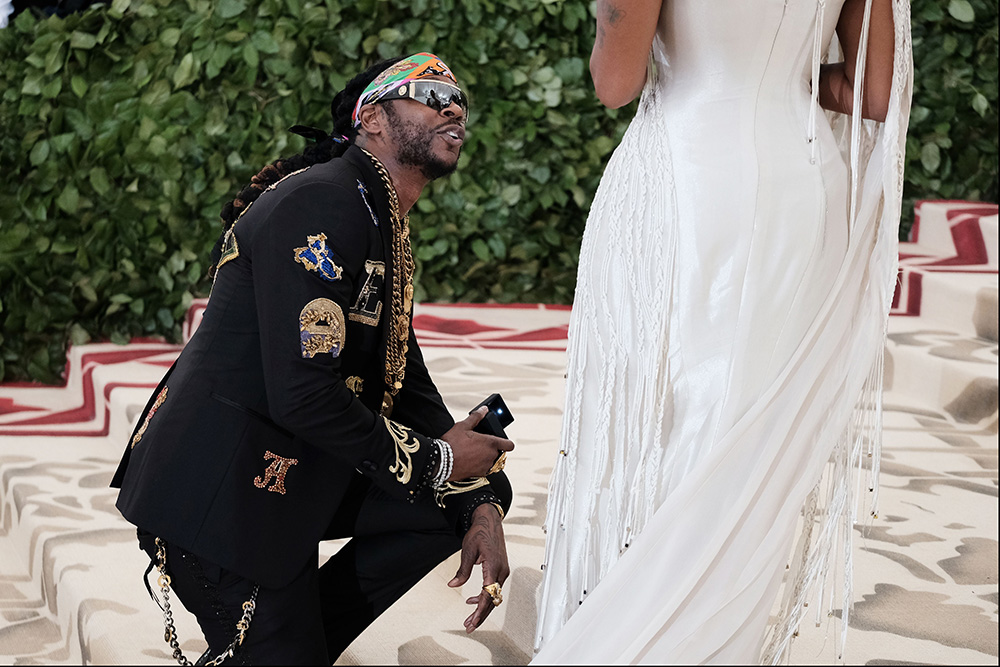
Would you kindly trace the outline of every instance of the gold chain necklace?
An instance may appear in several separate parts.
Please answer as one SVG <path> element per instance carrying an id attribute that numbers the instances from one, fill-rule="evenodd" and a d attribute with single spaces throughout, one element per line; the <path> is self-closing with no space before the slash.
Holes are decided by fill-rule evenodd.
<path id="1" fill-rule="evenodd" d="M 385 381 L 387 388 L 384 396 L 381 413 L 387 417 L 392 413 L 393 399 L 400 391 L 405 374 L 406 356 L 408 350 L 409 322 L 414 291 L 412 282 L 414 270 L 414 266 L 409 236 L 409 217 L 400 215 L 398 197 L 390 176 L 387 170 L 380 160 L 364 148 L 360 149 L 369 157 L 382 179 L 388 195 L 391 212 L 393 231 L 393 245 L 392 249 L 393 273 L 389 329 L 386 354 Z"/>

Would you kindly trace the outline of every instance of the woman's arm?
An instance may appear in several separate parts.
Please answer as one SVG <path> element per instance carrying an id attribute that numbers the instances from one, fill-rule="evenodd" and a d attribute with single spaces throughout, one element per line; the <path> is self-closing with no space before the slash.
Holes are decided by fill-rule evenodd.
<path id="1" fill-rule="evenodd" d="M 645 82 L 648 56 L 655 33 L 662 0 L 597 0 L 597 35 L 590 61 L 590 69 L 598 99 L 609 108 L 617 108 L 629 103 L 639 95 Z"/>
<path id="2" fill-rule="evenodd" d="M 887 112 L 891 88 L 895 50 L 892 0 L 872 0 L 867 59 L 862 94 L 862 117 L 883 122 Z M 864 16 L 865 0 L 846 0 L 837 23 L 837 32 L 844 54 L 844 61 L 822 66 L 819 85 L 819 103 L 825 109 L 850 115 L 853 110 L 854 82 Z"/>

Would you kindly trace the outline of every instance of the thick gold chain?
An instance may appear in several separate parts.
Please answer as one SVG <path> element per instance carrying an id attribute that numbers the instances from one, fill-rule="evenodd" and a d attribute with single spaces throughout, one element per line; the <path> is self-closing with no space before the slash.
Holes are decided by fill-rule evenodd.
<path id="1" fill-rule="evenodd" d="M 402 387 L 405 371 L 411 311 L 414 291 L 412 282 L 414 270 L 414 265 L 409 236 L 409 217 L 400 214 L 398 197 L 388 171 L 378 158 L 366 150 L 362 149 L 370 159 L 383 180 L 389 199 L 393 229 L 393 281 L 391 298 L 389 330 L 386 355 L 385 378 L 387 389 L 381 412 L 386 416 L 391 412 L 394 397 Z"/>

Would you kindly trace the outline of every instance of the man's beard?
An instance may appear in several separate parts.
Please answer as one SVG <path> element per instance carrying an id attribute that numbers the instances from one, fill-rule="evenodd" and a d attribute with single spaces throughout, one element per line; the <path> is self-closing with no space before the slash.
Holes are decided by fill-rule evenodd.
<path id="1" fill-rule="evenodd" d="M 457 164 L 457 158 L 452 162 L 448 162 L 438 157 L 432 150 L 432 142 L 437 134 L 436 130 L 428 130 L 412 121 L 403 120 L 393 108 L 393 104 L 391 102 L 383 104 L 389 120 L 389 131 L 391 138 L 397 145 L 397 160 L 403 165 L 419 167 L 423 176 L 429 180 L 433 180 L 447 175 L 455 171 Z"/>

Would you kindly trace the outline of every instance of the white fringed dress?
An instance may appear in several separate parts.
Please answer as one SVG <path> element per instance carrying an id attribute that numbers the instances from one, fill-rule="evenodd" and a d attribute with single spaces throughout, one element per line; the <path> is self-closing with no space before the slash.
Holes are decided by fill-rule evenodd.
<path id="1" fill-rule="evenodd" d="M 780 659 L 809 595 L 827 578 L 833 551 L 848 555 L 860 490 L 868 490 L 879 452 L 882 351 L 894 281 L 904 145 L 911 85 L 908 2 L 895 0 L 896 56 L 889 116 L 885 124 L 823 113 L 809 85 L 829 51 L 843 0 L 665 0 L 654 44 L 649 77 L 635 118 L 607 167 L 587 222 L 570 329 L 567 395 L 560 455 L 550 484 L 545 565 L 536 644 L 538 663 L 741 663 Z M 782 618 L 768 624 L 798 534 Z M 850 597 L 849 563 L 840 596 Z"/>

